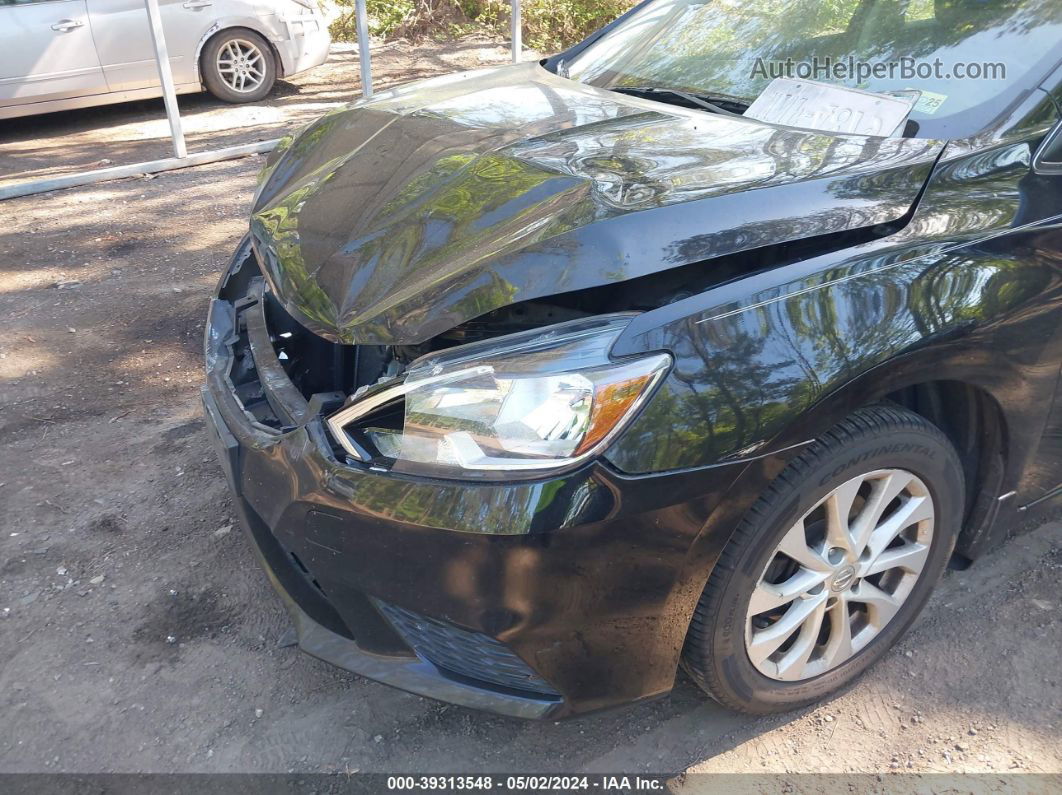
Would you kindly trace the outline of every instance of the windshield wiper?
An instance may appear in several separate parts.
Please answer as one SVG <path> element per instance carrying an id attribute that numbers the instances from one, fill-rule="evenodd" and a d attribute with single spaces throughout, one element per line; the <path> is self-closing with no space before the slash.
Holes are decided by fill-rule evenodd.
<path id="1" fill-rule="evenodd" d="M 748 103 L 729 97 L 718 97 L 694 94 L 676 89 L 656 87 L 637 87 L 619 86 L 610 89 L 614 91 L 638 96 L 642 95 L 665 102 L 659 95 L 671 95 L 693 105 L 722 115 L 739 116 L 749 107 Z M 723 105 L 729 105 L 738 110 L 732 111 Z"/>

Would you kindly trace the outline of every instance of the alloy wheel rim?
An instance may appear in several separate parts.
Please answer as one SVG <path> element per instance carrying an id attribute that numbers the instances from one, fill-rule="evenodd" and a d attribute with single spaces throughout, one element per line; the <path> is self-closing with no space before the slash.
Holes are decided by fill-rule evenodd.
<path id="1" fill-rule="evenodd" d="M 218 52 L 216 60 L 218 72 L 228 87 L 239 93 L 250 93 L 260 87 L 265 79 L 265 61 L 263 53 L 253 42 L 241 39 L 234 39 L 225 43 Z"/>
<path id="2" fill-rule="evenodd" d="M 804 681 L 834 669 L 862 650 L 889 625 L 914 588 L 926 564 L 934 533 L 935 507 L 930 492 L 919 477 L 902 469 L 881 469 L 851 479 L 832 490 L 787 531 L 768 560 L 749 601 L 746 618 L 745 641 L 749 659 L 760 673 L 776 681 Z"/>

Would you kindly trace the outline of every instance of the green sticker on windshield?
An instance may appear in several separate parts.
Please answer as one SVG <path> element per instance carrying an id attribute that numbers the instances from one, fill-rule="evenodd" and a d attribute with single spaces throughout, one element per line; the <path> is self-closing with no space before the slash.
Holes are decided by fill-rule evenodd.
<path id="1" fill-rule="evenodd" d="M 911 112 L 916 112 L 928 115 L 932 115 L 936 113 L 949 95 L 920 90 L 920 95 Z"/>

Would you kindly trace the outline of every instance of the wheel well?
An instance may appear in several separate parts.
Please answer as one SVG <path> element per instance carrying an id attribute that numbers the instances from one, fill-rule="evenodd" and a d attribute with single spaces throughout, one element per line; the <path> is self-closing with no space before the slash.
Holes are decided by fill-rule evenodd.
<path id="1" fill-rule="evenodd" d="M 1005 421 L 997 402 L 984 390 L 962 382 L 941 380 L 913 385 L 887 395 L 887 399 L 922 416 L 942 430 L 956 448 L 963 463 L 966 497 L 963 527 L 956 545 L 957 567 L 963 567 L 979 552 L 995 518 L 998 508 L 998 499 L 1005 469 Z"/>
<path id="2" fill-rule="evenodd" d="M 275 45 L 266 33 L 244 26 L 237 25 L 222 28 L 212 33 L 201 41 L 196 57 L 196 62 L 200 83 L 203 83 L 203 57 L 209 43 L 222 34 L 238 31 L 246 31 L 258 35 L 267 43 L 275 63 L 276 75 L 278 79 L 285 76 L 283 62 Z"/>

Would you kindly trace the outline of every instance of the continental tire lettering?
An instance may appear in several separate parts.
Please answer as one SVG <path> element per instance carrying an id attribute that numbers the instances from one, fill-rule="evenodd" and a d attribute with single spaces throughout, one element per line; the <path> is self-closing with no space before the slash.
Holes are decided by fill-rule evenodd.
<path id="1" fill-rule="evenodd" d="M 857 456 L 848 459 L 822 478 L 818 485 L 821 486 L 839 477 L 841 473 L 857 466 L 870 459 L 880 456 L 895 455 L 899 454 L 912 453 L 931 459 L 935 457 L 934 451 L 923 445 L 915 443 L 897 443 L 879 447 Z"/>

